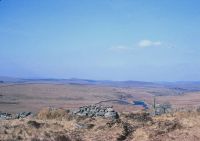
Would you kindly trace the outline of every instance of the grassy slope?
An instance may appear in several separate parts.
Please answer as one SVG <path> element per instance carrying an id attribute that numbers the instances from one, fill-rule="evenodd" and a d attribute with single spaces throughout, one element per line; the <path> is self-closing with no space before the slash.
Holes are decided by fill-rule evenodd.
<path id="1" fill-rule="evenodd" d="M 56 110 L 52 113 L 45 109 L 43 109 L 38 115 L 37 117 L 30 117 L 25 119 L 17 120 L 0 120 L 0 140 L 5 141 L 16 140 L 14 141 L 20 140 L 29 141 L 27 140 L 38 141 L 42 141 L 46 140 L 57 141 L 78 140 L 89 141 L 114 141 L 118 140 L 137 141 L 190 141 L 196 141 L 200 139 L 200 115 L 197 111 L 191 112 L 187 111 L 183 112 L 177 112 L 172 114 L 153 117 L 144 118 L 143 113 L 120 113 L 120 119 L 114 122 L 112 120 L 100 118 L 73 118 L 71 117 L 61 109 Z"/>

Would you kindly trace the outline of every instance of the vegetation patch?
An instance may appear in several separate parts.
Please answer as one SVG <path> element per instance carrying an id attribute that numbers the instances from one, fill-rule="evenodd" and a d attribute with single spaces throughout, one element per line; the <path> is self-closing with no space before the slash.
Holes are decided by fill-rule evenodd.
<path id="1" fill-rule="evenodd" d="M 41 127 L 43 124 L 40 123 L 36 121 L 31 121 L 33 120 L 29 121 L 26 123 L 32 127 L 37 128 L 37 129 Z"/>

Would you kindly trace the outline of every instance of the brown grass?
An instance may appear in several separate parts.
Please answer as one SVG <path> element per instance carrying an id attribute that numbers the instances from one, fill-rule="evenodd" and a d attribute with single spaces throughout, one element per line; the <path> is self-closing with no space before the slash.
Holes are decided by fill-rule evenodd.
<path id="1" fill-rule="evenodd" d="M 70 114 L 68 113 L 69 112 L 63 109 L 58 109 L 47 107 L 49 108 L 44 108 L 39 111 L 37 115 L 37 118 L 41 120 L 56 119 L 58 120 L 67 119 L 69 120 L 70 118 Z"/>
<path id="2" fill-rule="evenodd" d="M 152 117 L 147 117 L 146 112 L 132 113 L 121 113 L 119 120 L 111 120 L 103 118 L 85 118 L 77 120 L 76 118 L 69 120 L 62 118 L 69 114 L 61 109 L 55 109 L 45 108 L 40 111 L 36 117 L 28 118 L 24 119 L 10 120 L 0 120 L 0 140 L 3 141 L 13 140 L 34 141 L 72 141 L 76 140 L 89 141 L 120 141 L 124 140 L 129 141 L 191 141 L 198 141 L 200 138 L 200 116 L 199 112 L 195 111 L 176 112 L 172 114 L 168 114 L 160 116 Z M 138 118 L 142 118 L 139 121 Z"/>

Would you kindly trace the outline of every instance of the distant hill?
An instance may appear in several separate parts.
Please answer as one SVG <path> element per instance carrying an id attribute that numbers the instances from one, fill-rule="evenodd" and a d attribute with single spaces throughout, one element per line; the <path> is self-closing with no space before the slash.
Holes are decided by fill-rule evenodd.
<path id="1" fill-rule="evenodd" d="M 185 91 L 195 91 L 200 90 L 200 81 L 187 81 L 169 82 L 154 82 L 136 81 L 130 81 L 132 80 L 126 81 L 119 81 L 103 80 L 99 80 L 81 79 L 76 78 L 66 79 L 58 79 L 50 78 L 32 79 L 16 78 L 10 77 L 0 77 L 0 83 L 43 83 L 58 84 L 62 84 L 81 85 L 100 85 L 104 86 L 123 87 L 165 87 L 176 90 Z"/>
<path id="2" fill-rule="evenodd" d="M 10 77 L 0 76 L 0 82 L 6 82 L 4 83 L 12 82 L 10 83 L 17 82 L 22 82 L 24 80 L 20 78 Z"/>
<path id="3" fill-rule="evenodd" d="M 0 77 L 0 81 L 2 81 L 6 83 L 51 83 L 68 84 L 77 85 L 75 84 L 82 85 L 101 85 L 114 86 L 118 87 L 119 86 L 123 87 L 144 86 L 154 86 L 159 84 L 157 84 L 152 82 L 134 81 L 119 81 L 103 80 L 99 80 L 81 79 L 76 78 L 66 79 L 54 79 L 50 78 L 40 79 L 26 79 L 20 78 L 4 77 Z"/>

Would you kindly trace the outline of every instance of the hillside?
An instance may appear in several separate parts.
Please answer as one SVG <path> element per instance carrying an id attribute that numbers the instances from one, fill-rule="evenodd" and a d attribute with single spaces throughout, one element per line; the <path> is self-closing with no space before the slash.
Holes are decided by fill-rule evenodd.
<path id="1" fill-rule="evenodd" d="M 131 81 L 118 82 L 112 81 L 103 81 L 76 79 L 34 79 L 23 79 L 5 78 L 0 80 L 0 141 L 87 141 L 120 141 L 124 140 L 129 141 L 196 141 L 200 140 L 200 112 L 193 107 L 200 107 L 200 87 L 199 82 L 177 82 L 169 83 L 165 82 L 159 83 Z M 174 110 L 167 114 L 153 116 L 152 109 L 154 98 L 156 96 L 156 104 L 161 105 L 167 102 L 171 105 Z M 86 105 L 112 105 L 112 108 L 109 107 L 101 109 L 90 107 Z M 75 110 L 80 107 L 83 109 L 79 111 Z M 44 107 L 51 107 L 49 108 L 43 108 Z"/>
<path id="2" fill-rule="evenodd" d="M 194 141 L 198 141 L 200 138 L 200 113 L 196 110 L 191 111 L 187 110 L 180 112 L 176 112 L 164 115 L 158 116 L 151 116 L 145 112 L 139 112 L 119 113 L 119 118 L 115 119 L 106 118 L 100 117 L 93 117 L 93 118 L 78 116 L 71 115 L 67 110 L 59 109 L 53 109 L 45 108 L 35 115 L 20 119 L 0 120 L 0 140 L 3 141 L 65 141 L 121 141 L 125 140 L 128 141 Z"/>
<path id="3" fill-rule="evenodd" d="M 42 80 L 27 80 L 25 81 L 21 79 L 18 80 L 10 78 L 8 83 L 8 79 L 2 79 L 3 83 L 0 83 L 0 110 L 3 112 L 10 112 L 14 113 L 24 111 L 36 112 L 43 107 L 53 106 L 54 107 L 61 108 L 59 107 L 72 109 L 84 105 L 93 104 L 101 102 L 108 104 L 113 105 L 117 111 L 129 111 L 138 110 L 144 107 L 138 106 L 134 106 L 133 103 L 135 101 L 144 101 L 150 108 L 154 98 L 156 95 L 157 103 L 161 103 L 170 102 L 173 106 L 177 107 L 192 106 L 200 106 L 200 92 L 198 83 L 171 83 L 161 84 L 141 82 L 134 82 L 134 87 L 133 82 L 123 82 L 119 82 L 124 84 L 117 86 L 118 82 L 112 82 L 112 85 L 103 84 L 99 84 L 95 81 L 90 80 L 90 84 L 86 84 L 85 81 L 80 83 L 81 80 L 73 79 L 73 83 L 61 82 L 61 80 Z M 133 84 L 128 87 L 129 83 Z"/>

